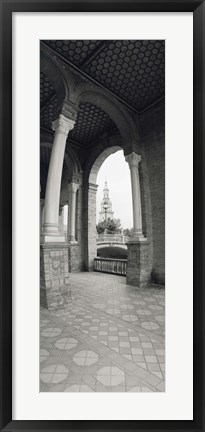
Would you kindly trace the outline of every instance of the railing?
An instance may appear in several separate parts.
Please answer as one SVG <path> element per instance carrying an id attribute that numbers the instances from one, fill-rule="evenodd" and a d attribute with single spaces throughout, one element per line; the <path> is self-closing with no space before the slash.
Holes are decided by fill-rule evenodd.
<path id="1" fill-rule="evenodd" d="M 98 258 L 94 258 L 94 271 L 106 273 L 121 275 L 126 276 L 127 264 L 127 260 L 125 259 L 120 259 L 104 258 L 96 257 Z"/>
<path id="2" fill-rule="evenodd" d="M 110 234 L 99 234 L 97 237 L 97 244 L 104 243 L 116 243 L 125 244 L 129 239 L 128 237 L 120 234 L 114 234 L 116 235 Z"/>

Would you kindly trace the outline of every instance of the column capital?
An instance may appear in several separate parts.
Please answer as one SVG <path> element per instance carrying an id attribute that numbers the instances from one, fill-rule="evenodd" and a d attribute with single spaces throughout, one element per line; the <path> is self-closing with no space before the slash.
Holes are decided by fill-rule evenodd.
<path id="1" fill-rule="evenodd" d="M 79 188 L 80 184 L 79 186 L 79 183 L 72 182 L 68 184 L 68 188 L 70 192 L 76 193 Z"/>
<path id="2" fill-rule="evenodd" d="M 129 166 L 129 168 L 136 167 L 138 167 L 139 163 L 141 160 L 141 155 L 136 154 L 138 153 L 133 152 L 132 153 L 126 156 L 125 157 L 126 162 L 128 162 Z"/>
<path id="3" fill-rule="evenodd" d="M 52 128 L 56 133 L 60 133 L 66 136 L 66 138 L 69 132 L 69 131 L 73 129 L 75 122 L 75 121 L 70 119 L 66 117 L 62 114 L 60 114 L 58 118 L 53 122 L 52 123 Z"/>

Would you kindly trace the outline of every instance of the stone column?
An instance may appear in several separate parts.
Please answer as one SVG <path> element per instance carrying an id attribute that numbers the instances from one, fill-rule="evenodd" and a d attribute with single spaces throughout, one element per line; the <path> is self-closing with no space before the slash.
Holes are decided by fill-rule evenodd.
<path id="1" fill-rule="evenodd" d="M 64 207 L 65 206 L 61 205 L 59 207 L 59 231 L 63 233 L 64 235 Z"/>
<path id="2" fill-rule="evenodd" d="M 79 188 L 79 184 L 73 182 L 71 183 L 70 183 L 68 187 L 69 189 L 69 242 L 76 242 L 75 234 L 76 232 L 76 195 L 77 191 Z"/>
<path id="3" fill-rule="evenodd" d="M 133 152 L 125 157 L 125 158 L 129 165 L 131 177 L 132 196 L 133 212 L 133 225 L 134 231 L 133 235 L 127 244 L 128 250 L 126 281 L 127 285 L 133 285 L 137 287 L 143 287 L 148 285 L 151 279 L 151 271 L 152 269 L 150 257 L 150 242 L 144 237 L 142 227 L 142 220 L 141 197 L 140 187 L 139 170 L 139 164 L 141 160 L 141 156 Z"/>
<path id="4" fill-rule="evenodd" d="M 141 199 L 140 188 L 139 173 L 139 169 L 138 167 L 141 160 L 141 156 L 133 152 L 132 153 L 126 156 L 125 159 L 128 162 L 130 170 L 131 178 L 132 197 L 133 211 L 133 229 L 134 227 L 133 239 L 139 240 L 144 240 L 144 237 L 142 229 L 142 222 Z"/>
<path id="5" fill-rule="evenodd" d="M 84 246 L 85 266 L 86 271 L 93 271 L 94 265 L 94 259 L 97 255 L 97 245 L 96 222 L 96 196 L 98 185 L 93 183 L 84 184 L 83 197 L 84 202 L 83 205 L 83 212 L 84 234 Z"/>
<path id="6" fill-rule="evenodd" d="M 69 268 L 69 272 L 79 272 L 84 270 L 84 258 L 82 228 L 83 219 L 82 214 L 82 173 L 78 173 L 70 180 L 70 184 L 68 185 L 69 195 L 69 200 L 68 223 L 68 246 Z"/>
<path id="7" fill-rule="evenodd" d="M 45 199 L 44 220 L 42 238 L 42 242 L 40 250 L 40 284 L 41 288 L 40 293 L 41 305 L 48 308 L 56 308 L 66 304 L 71 294 L 71 289 L 69 283 L 68 254 L 68 246 L 65 242 L 65 234 L 59 230 L 59 211 L 60 195 L 61 181 L 66 141 L 69 131 L 73 129 L 75 121 L 68 118 L 61 113 L 59 117 L 52 125 L 53 129 L 55 133 L 47 179 Z"/>
<path id="8" fill-rule="evenodd" d="M 45 243 L 61 242 L 65 242 L 65 237 L 59 231 L 58 215 L 59 211 L 60 192 L 64 155 L 65 151 L 66 141 L 69 131 L 73 129 L 75 121 L 65 117 L 62 113 L 59 117 L 54 123 L 53 121 L 52 127 L 55 133 L 51 156 L 47 180 L 45 200 L 44 225 L 44 237 Z"/>

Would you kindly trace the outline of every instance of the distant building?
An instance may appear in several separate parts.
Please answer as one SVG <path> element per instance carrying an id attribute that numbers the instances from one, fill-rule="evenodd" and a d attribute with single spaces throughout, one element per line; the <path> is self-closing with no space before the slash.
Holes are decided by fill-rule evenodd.
<path id="1" fill-rule="evenodd" d="M 109 220 L 107 219 L 113 220 L 114 211 L 112 211 L 112 203 L 109 197 L 109 189 L 107 185 L 107 180 L 105 180 L 105 185 L 103 191 L 103 199 L 101 203 L 101 210 L 99 213 L 99 222 L 103 222 L 105 220 Z"/>

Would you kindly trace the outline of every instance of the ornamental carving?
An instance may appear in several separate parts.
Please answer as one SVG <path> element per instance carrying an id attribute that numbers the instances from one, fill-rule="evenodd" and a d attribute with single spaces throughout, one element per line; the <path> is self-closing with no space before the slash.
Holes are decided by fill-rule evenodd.
<path id="1" fill-rule="evenodd" d="M 138 167 L 139 163 L 141 160 L 141 155 L 139 155 L 134 152 L 132 152 L 132 153 L 126 156 L 125 157 L 126 162 L 128 162 L 129 166 L 129 168 Z"/>
<path id="2" fill-rule="evenodd" d="M 52 125 L 52 129 L 56 132 L 54 133 L 59 133 L 64 134 L 67 138 L 68 133 L 74 128 L 75 122 L 76 121 L 67 118 L 62 114 L 60 114 L 58 119 L 53 122 Z"/>

